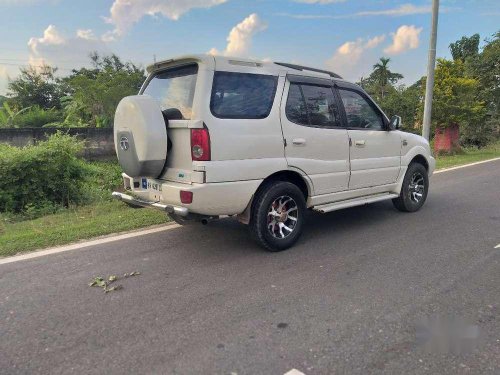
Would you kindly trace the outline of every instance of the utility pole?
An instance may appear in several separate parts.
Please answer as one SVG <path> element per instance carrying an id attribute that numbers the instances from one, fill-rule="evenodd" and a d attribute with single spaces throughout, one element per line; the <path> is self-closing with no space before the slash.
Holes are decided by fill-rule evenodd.
<path id="1" fill-rule="evenodd" d="M 432 25 L 428 59 L 428 63 L 424 109 L 423 125 L 422 136 L 428 140 L 430 139 L 430 132 L 432 108 L 434 77 L 436 54 L 437 31 L 439 7 L 439 0 L 433 0 L 432 9 Z"/>

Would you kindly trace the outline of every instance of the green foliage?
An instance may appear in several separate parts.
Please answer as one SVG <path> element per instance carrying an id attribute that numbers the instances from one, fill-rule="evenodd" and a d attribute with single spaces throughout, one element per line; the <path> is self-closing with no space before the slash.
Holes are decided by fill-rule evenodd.
<path id="1" fill-rule="evenodd" d="M 73 72 L 70 76 L 64 79 L 71 95 L 71 100 L 66 103 L 66 117 L 65 122 L 71 123 L 78 119 L 82 122 L 97 127 L 107 127 L 112 125 L 115 111 L 119 101 L 125 96 L 137 94 L 145 78 L 144 71 L 131 63 L 124 63 L 115 55 L 102 57 L 95 53 L 91 57 L 93 65 L 92 69 L 83 68 Z"/>
<path id="2" fill-rule="evenodd" d="M 454 61 L 460 61 L 465 62 L 469 58 L 476 56 L 479 51 L 480 34 L 475 34 L 470 37 L 463 36 L 461 39 L 449 45 L 450 51 L 452 55 Z"/>
<path id="3" fill-rule="evenodd" d="M 42 127 L 47 124 L 59 121 L 62 117 L 61 111 L 54 108 L 46 110 L 38 106 L 33 106 L 16 116 L 12 122 L 13 127 L 28 127 L 33 128 Z"/>
<path id="4" fill-rule="evenodd" d="M 390 58 L 381 57 L 378 63 L 373 66 L 373 71 L 367 79 L 361 79 L 360 83 L 364 89 L 372 95 L 375 99 L 379 101 L 384 99 L 389 91 L 393 90 L 395 84 L 401 79 L 403 78 L 403 75 L 396 73 L 390 71 L 388 65 L 390 61 Z"/>
<path id="5" fill-rule="evenodd" d="M 108 201 L 112 199 L 110 192 L 122 185 L 122 178 L 121 176 L 122 170 L 120 166 L 117 162 L 113 161 L 114 162 L 84 162 L 84 179 L 82 189 L 84 193 L 85 202 L 90 203 L 88 202 Z"/>
<path id="6" fill-rule="evenodd" d="M 0 109 L 0 127 L 10 127 L 14 126 L 14 121 L 16 117 L 29 110 L 30 110 L 31 107 L 27 107 L 17 111 L 11 108 L 7 101 L 5 101 Z"/>
<path id="7" fill-rule="evenodd" d="M 94 52 L 91 56 L 92 68 L 82 68 L 78 70 L 73 70 L 72 74 L 64 78 L 55 78 L 57 69 L 49 66 L 21 68 L 19 77 L 9 82 L 9 89 L 7 101 L 2 96 L 0 104 L 8 104 L 9 113 L 5 108 L 0 109 L 0 126 L 31 127 L 51 126 L 64 128 L 71 127 L 107 127 L 112 126 L 115 110 L 118 103 L 125 96 L 137 94 L 146 76 L 142 69 L 131 63 L 124 63 L 116 55 L 102 56 Z M 24 116 L 19 116 L 22 111 Z M 14 116 L 18 118 L 14 122 Z"/>
<path id="8" fill-rule="evenodd" d="M 500 129 L 500 31 L 495 34 L 493 39 L 488 41 L 480 53 L 474 58 L 468 60 L 466 65 L 468 73 L 478 81 L 478 96 L 486 105 L 487 114 L 484 123 L 489 133 L 489 129 Z"/>
<path id="9" fill-rule="evenodd" d="M 37 145 L 20 148 L 0 144 L 0 198 L 0 212 L 27 212 L 33 215 L 38 210 L 45 212 L 49 209 L 59 207 L 64 207 L 80 202 L 82 198 L 82 189 L 84 177 L 84 168 L 81 160 L 76 156 L 82 151 L 83 143 L 70 136 L 59 133 L 50 137 L 47 141 L 41 142 Z"/>
<path id="10" fill-rule="evenodd" d="M 55 77 L 57 69 L 49 66 L 45 66 L 37 68 L 31 66 L 26 68 L 20 68 L 20 75 L 15 79 L 9 82 L 8 89 L 8 95 L 13 106 L 19 109 L 34 106 L 38 106 L 44 109 L 56 108 L 60 108 L 60 99 L 63 95 L 63 88 Z"/>
<path id="11" fill-rule="evenodd" d="M 485 107 L 483 102 L 477 100 L 476 96 L 479 83 L 475 78 L 465 76 L 465 68 L 464 64 L 461 60 L 453 61 L 442 59 L 438 59 L 435 75 L 433 104 L 432 109 L 432 116 L 434 125 L 438 127 L 446 127 L 452 124 L 461 124 L 476 123 L 482 119 L 485 113 Z"/>
<path id="12" fill-rule="evenodd" d="M 403 129 L 412 132 L 419 133 L 421 129 L 421 121 L 422 113 L 421 108 L 423 101 L 422 81 L 421 80 L 411 86 L 407 87 L 403 85 L 390 89 L 384 99 L 380 100 L 378 103 L 387 115 L 390 117 L 397 115 L 401 116 Z"/>

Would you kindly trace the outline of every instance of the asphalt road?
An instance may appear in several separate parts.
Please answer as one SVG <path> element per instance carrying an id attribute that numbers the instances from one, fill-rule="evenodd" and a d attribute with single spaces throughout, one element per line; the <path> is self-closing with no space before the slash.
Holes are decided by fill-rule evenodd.
<path id="1" fill-rule="evenodd" d="M 265 253 L 249 239 L 245 226 L 231 220 L 224 220 L 205 226 L 191 226 L 0 266 L 0 373 L 101 374 L 135 373 L 140 374 L 283 374 L 294 368 L 306 374 L 360 373 L 463 374 L 500 374 L 500 248 L 494 249 L 500 242 L 500 160 L 436 175 L 432 179 L 428 201 L 422 210 L 413 214 L 399 213 L 387 202 L 325 214 L 311 214 L 301 242 L 288 252 Z M 427 317 L 463 318 L 480 333 L 474 348 L 461 354 L 429 350 L 417 336 L 420 319 Z M 142 275 L 121 281 L 124 289 L 106 294 L 101 290 L 87 286 L 93 276 L 119 274 L 138 270 Z"/>

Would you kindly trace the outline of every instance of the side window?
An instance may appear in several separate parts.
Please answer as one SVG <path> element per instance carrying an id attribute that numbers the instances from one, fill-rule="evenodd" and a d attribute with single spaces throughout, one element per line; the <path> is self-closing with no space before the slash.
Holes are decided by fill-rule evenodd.
<path id="1" fill-rule="evenodd" d="M 381 114 L 372 107 L 365 98 L 355 91 L 345 90 L 340 89 L 339 91 L 345 110 L 347 118 L 348 127 L 355 128 L 382 130 L 384 126 Z"/>
<path id="2" fill-rule="evenodd" d="M 309 125 L 309 121 L 307 113 L 306 106 L 301 90 L 300 86 L 297 84 L 291 84 L 289 90 L 286 106 L 286 115 L 289 120 L 297 124 L 304 125 Z"/>
<path id="3" fill-rule="evenodd" d="M 288 119 L 293 122 L 302 125 L 331 127 L 334 126 L 340 126 L 339 113 L 331 87 L 302 84 L 298 84 L 292 83 L 289 90 L 286 107 L 286 114 Z"/>
<path id="4" fill-rule="evenodd" d="M 340 126 L 338 111 L 334 97 L 333 92 L 331 87 L 316 86 L 308 85 L 301 85 L 306 103 L 310 122 L 311 125 L 322 126 Z"/>
<path id="5" fill-rule="evenodd" d="M 262 119 L 267 117 L 271 110 L 276 91 L 278 77 L 274 76 L 255 74 L 224 72 L 215 72 L 211 96 L 210 108 L 213 115 L 219 118 L 244 119 Z"/>

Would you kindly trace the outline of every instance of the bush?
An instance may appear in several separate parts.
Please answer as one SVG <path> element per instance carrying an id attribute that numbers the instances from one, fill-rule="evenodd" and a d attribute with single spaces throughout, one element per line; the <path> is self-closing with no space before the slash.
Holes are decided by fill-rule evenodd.
<path id="1" fill-rule="evenodd" d="M 38 145 L 21 148 L 0 144 L 0 202 L 0 212 L 24 212 L 32 216 L 36 216 L 37 211 L 53 211 L 60 207 L 67 207 L 72 204 L 77 204 L 83 200 L 83 189 L 85 174 L 85 167 L 83 161 L 76 156 L 82 151 L 83 143 L 74 137 L 57 133 Z"/>
<path id="2" fill-rule="evenodd" d="M 25 112 L 16 116 L 13 121 L 14 127 L 35 127 L 33 128 L 41 127 L 47 124 L 56 122 L 62 120 L 62 115 L 61 111 L 54 109 L 50 109 L 46 110 L 36 106 L 31 108 Z"/>
<path id="3" fill-rule="evenodd" d="M 85 203 L 101 201 L 107 201 L 112 200 L 111 192 L 123 184 L 121 175 L 122 171 L 121 167 L 116 161 L 112 162 L 111 161 L 107 162 L 100 161 L 98 162 L 86 162 L 84 165 L 84 172 L 85 176 L 83 184 L 83 189 L 85 197 Z"/>

